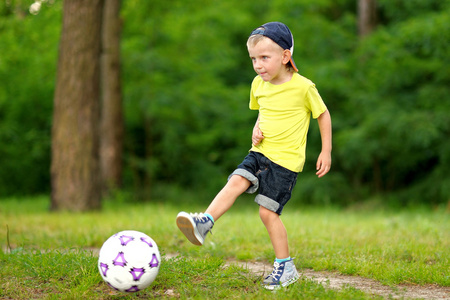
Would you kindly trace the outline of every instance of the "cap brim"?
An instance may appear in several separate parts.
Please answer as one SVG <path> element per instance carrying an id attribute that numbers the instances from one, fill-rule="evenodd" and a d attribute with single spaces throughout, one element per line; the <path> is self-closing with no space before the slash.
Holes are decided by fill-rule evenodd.
<path id="1" fill-rule="evenodd" d="M 295 72 L 298 72 L 298 69 L 292 57 L 290 58 L 290 62 Z"/>

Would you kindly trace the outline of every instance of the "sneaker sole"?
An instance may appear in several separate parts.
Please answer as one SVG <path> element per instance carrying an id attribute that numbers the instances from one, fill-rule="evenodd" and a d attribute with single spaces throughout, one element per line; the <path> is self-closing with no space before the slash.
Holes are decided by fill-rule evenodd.
<path id="1" fill-rule="evenodd" d="M 296 276 L 290 279 L 285 282 L 284 282 L 280 285 L 264 285 L 264 288 L 271 291 L 286 287 L 291 284 L 295 283 L 300 277 L 298 274 Z"/>
<path id="2" fill-rule="evenodd" d="M 200 246 L 203 245 L 204 239 L 202 238 L 201 237 L 196 228 L 195 223 L 191 216 L 187 213 L 183 212 L 181 212 L 177 215 L 176 222 L 178 227 L 181 231 L 192 244 Z"/>

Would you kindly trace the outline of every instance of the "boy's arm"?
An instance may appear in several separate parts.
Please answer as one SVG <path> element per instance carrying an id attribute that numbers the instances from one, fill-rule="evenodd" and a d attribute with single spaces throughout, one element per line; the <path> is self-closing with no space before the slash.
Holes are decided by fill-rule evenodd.
<path id="1" fill-rule="evenodd" d="M 252 144 L 256 146 L 257 145 L 261 142 L 264 137 L 262 132 L 259 127 L 259 113 L 258 116 L 257 120 L 253 129 L 252 138 Z"/>
<path id="2" fill-rule="evenodd" d="M 316 174 L 319 178 L 323 176 L 328 173 L 331 167 L 331 163 L 332 159 L 331 160 L 332 140 L 332 126 L 330 113 L 327 109 L 325 112 L 321 114 L 318 118 L 318 122 L 321 136 L 322 145 L 322 149 L 317 161 L 316 168 L 317 171 Z"/>

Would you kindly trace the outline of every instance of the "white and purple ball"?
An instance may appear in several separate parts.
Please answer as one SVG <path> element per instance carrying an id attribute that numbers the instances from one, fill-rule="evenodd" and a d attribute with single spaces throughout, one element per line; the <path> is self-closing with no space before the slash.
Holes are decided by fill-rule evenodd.
<path id="1" fill-rule="evenodd" d="M 104 280 L 108 285 L 117 290 L 123 292 L 136 292 L 144 289 L 150 285 L 155 279 L 159 271 L 161 259 L 157 245 L 152 238 L 141 232 L 130 230 L 126 230 L 117 233 L 110 237 L 102 246 L 99 253 L 98 268 L 101 275 Z"/>

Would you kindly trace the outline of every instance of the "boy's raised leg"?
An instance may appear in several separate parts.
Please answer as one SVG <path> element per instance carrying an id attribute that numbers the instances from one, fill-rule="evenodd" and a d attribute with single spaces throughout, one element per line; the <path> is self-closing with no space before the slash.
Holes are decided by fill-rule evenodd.
<path id="1" fill-rule="evenodd" d="M 176 222 L 178 227 L 191 243 L 201 246 L 204 242 L 207 233 L 211 231 L 215 221 L 223 215 L 234 203 L 238 196 L 247 190 L 251 183 L 246 179 L 238 175 L 233 175 L 222 190 L 217 195 L 211 203 L 205 213 L 206 214 L 200 213 L 191 214 L 193 213 L 180 212 L 177 216 Z M 213 216 L 211 220 L 207 215 Z"/>

